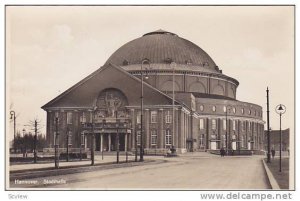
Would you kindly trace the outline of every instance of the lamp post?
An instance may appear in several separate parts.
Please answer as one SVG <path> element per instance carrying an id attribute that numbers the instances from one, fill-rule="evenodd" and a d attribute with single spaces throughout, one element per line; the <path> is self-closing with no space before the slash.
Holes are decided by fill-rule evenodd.
<path id="1" fill-rule="evenodd" d="M 14 134 L 13 143 L 14 151 L 16 152 L 15 142 L 16 128 L 16 118 L 15 111 L 11 110 L 13 111 L 10 111 L 10 115 L 11 115 L 10 119 L 13 120 L 14 124 Z"/>
<path id="2" fill-rule="evenodd" d="M 280 119 L 280 146 L 279 150 L 280 148 L 279 152 L 280 150 L 279 154 L 280 152 L 279 167 L 279 172 L 283 171 L 282 170 L 282 160 L 281 162 L 282 154 L 282 136 L 281 123 L 281 119 L 282 113 L 283 115 L 286 111 L 286 107 L 284 106 L 286 105 L 280 104 L 276 106 L 275 110 L 278 115 L 279 113 Z"/>
<path id="3" fill-rule="evenodd" d="M 59 156 L 58 149 L 59 145 L 58 140 L 59 133 L 58 132 L 58 117 L 56 117 L 55 120 L 55 168 L 58 169 L 59 167 Z"/>
<path id="4" fill-rule="evenodd" d="M 229 104 L 226 108 L 226 112 L 225 110 L 226 114 L 226 131 L 225 136 L 226 140 L 225 138 L 226 148 L 226 155 L 228 155 L 228 146 L 229 148 L 228 143 L 228 110 L 230 112 L 231 107 Z"/>
<path id="5" fill-rule="evenodd" d="M 174 147 L 175 133 L 175 68 L 177 64 L 175 62 L 171 62 L 170 65 L 170 66 L 172 69 L 172 149 L 176 148 Z"/>
<path id="6" fill-rule="evenodd" d="M 67 153 L 66 160 L 68 163 L 69 161 L 69 128 L 68 126 L 66 132 L 66 136 L 67 140 L 66 138 L 67 143 L 67 147 L 66 145 L 67 150 L 65 151 L 67 151 L 66 155 Z"/>
<path id="7" fill-rule="evenodd" d="M 94 145 L 95 141 L 94 126 L 94 120 L 95 112 L 97 109 L 96 105 L 93 109 L 92 114 L 92 129 L 91 144 L 91 165 L 93 166 L 95 162 L 95 158 Z"/>
<path id="8" fill-rule="evenodd" d="M 143 77 L 143 71 L 144 65 L 148 65 L 148 66 L 150 65 L 150 61 L 147 59 L 143 59 L 143 60 L 141 64 L 141 134 L 140 141 L 141 139 L 140 146 L 140 162 L 144 161 L 143 154 L 144 156 L 143 140 L 143 109 L 144 105 L 143 100 L 144 93 L 143 84 L 144 84 Z M 149 78 L 146 75 L 145 79 Z"/>
<path id="9" fill-rule="evenodd" d="M 269 91 L 268 86 L 266 91 L 267 93 L 267 163 L 271 163 L 271 155 L 270 140 L 270 128 L 269 113 Z"/>
<path id="10" fill-rule="evenodd" d="M 34 163 L 37 163 L 37 149 L 36 151 L 37 147 L 37 120 L 35 120 L 35 128 L 34 143 Z"/>
<path id="11" fill-rule="evenodd" d="M 119 134 L 118 130 L 120 122 L 120 121 L 117 116 L 117 110 L 116 113 L 116 144 L 117 158 L 117 163 L 119 163 Z"/>

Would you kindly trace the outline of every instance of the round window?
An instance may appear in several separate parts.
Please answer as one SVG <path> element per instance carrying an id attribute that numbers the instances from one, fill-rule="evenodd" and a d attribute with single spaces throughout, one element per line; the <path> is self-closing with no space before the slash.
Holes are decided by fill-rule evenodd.
<path id="1" fill-rule="evenodd" d="M 200 105 L 200 111 L 203 111 L 204 110 L 204 106 L 202 105 Z"/>

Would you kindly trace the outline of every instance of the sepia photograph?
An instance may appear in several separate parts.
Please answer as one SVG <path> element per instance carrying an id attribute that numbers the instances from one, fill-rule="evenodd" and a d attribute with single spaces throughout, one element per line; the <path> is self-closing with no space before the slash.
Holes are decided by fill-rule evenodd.
<path id="1" fill-rule="evenodd" d="M 158 5 L 154 6 L 136 5 L 103 6 L 98 5 L 5 5 L 5 175 L 5 190 L 108 190 L 184 190 L 225 190 L 295 190 L 295 6 L 291 5 L 234 5 Z"/>

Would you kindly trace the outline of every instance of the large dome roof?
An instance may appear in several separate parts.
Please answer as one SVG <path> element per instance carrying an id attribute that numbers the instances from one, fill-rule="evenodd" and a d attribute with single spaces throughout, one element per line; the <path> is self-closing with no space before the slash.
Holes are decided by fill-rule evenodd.
<path id="1" fill-rule="evenodd" d="M 111 56 L 107 61 L 106 64 L 111 63 L 120 66 L 126 66 L 131 65 L 140 64 L 142 60 L 146 58 L 149 59 L 152 64 L 164 64 L 172 62 L 179 64 L 193 67 L 198 66 L 202 69 L 206 69 L 215 72 L 220 73 L 215 63 L 207 53 L 199 47 L 193 43 L 187 40 L 180 37 L 173 33 L 161 30 L 157 30 L 146 34 L 141 37 L 131 41 L 127 43 L 121 47 L 115 52 Z"/>

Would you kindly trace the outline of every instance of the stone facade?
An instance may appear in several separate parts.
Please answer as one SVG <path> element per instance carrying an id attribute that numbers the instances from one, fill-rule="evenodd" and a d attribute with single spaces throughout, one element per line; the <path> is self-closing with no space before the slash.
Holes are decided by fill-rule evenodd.
<path id="1" fill-rule="evenodd" d="M 264 133 L 261 106 L 236 100 L 236 93 L 239 82 L 235 79 L 223 74 L 213 61 L 202 49 L 172 33 L 163 30 L 146 34 L 140 38 L 125 44 L 110 57 L 105 65 L 42 107 L 47 113 L 47 141 L 50 148 L 57 144 L 62 148 L 88 149 L 91 148 L 92 134 L 95 135 L 95 149 L 99 151 L 115 151 L 118 138 L 121 151 L 134 151 L 142 142 L 146 153 L 161 153 L 174 146 L 178 152 L 216 150 L 224 147 L 229 150 L 262 150 L 264 146 Z M 141 73 L 144 77 L 143 92 L 143 122 L 141 122 Z M 145 56 L 147 60 L 147 65 L 141 64 Z M 56 131 L 60 133 L 55 140 Z M 142 44 L 147 44 L 147 48 L 143 48 Z"/>

